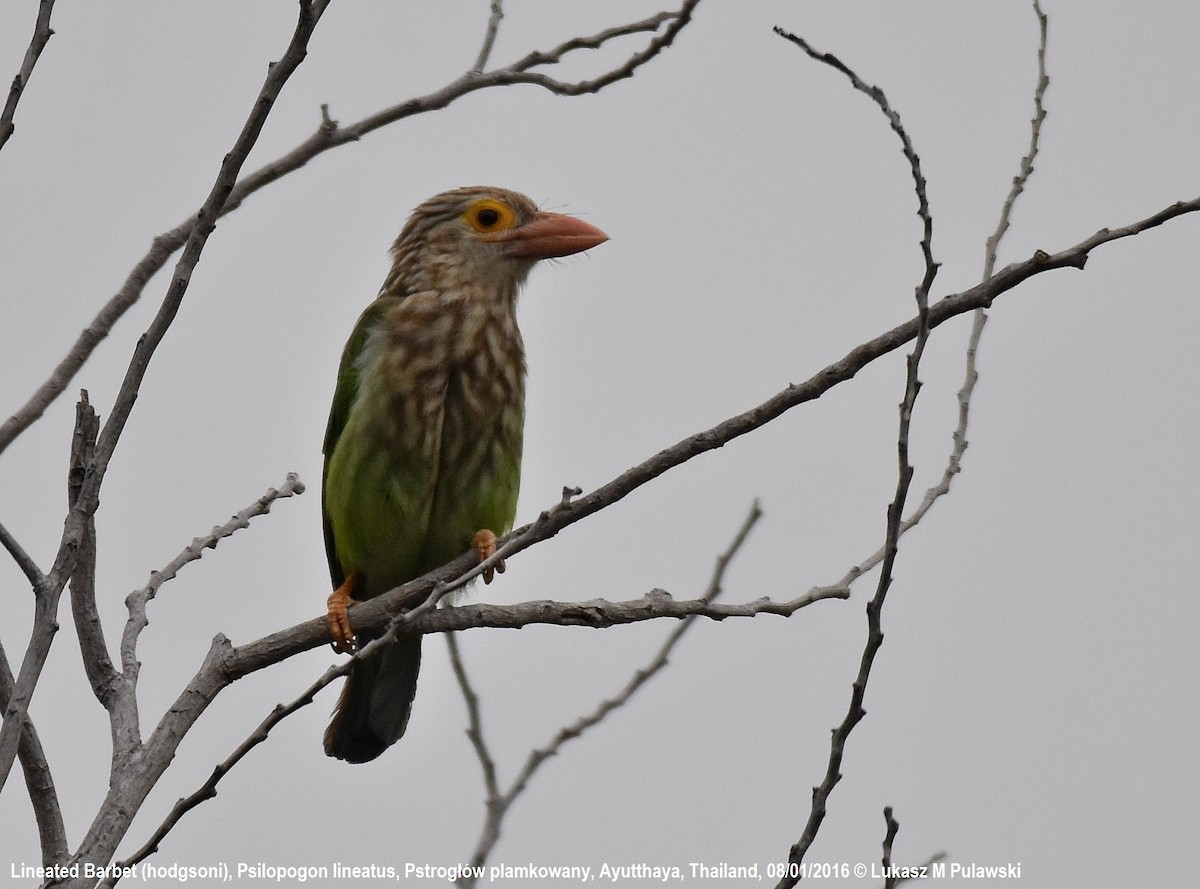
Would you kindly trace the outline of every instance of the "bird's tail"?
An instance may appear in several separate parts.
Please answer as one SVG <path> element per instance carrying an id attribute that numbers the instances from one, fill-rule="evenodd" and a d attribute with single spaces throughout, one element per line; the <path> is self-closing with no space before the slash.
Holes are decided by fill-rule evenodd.
<path id="1" fill-rule="evenodd" d="M 375 657 L 355 662 L 348 674 L 331 721 L 324 735 L 324 748 L 327 755 L 352 763 L 372 761 L 403 735 L 407 725 L 416 691 L 420 662 L 422 635 L 402 635 Z"/>

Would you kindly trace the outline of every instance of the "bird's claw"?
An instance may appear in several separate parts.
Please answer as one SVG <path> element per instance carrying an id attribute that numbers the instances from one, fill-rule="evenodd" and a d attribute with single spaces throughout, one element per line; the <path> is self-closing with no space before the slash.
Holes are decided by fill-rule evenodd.
<path id="1" fill-rule="evenodd" d="M 497 536 L 489 529 L 482 529 L 475 534 L 473 540 L 473 546 L 481 563 L 495 554 L 497 547 Z M 485 584 L 490 584 L 496 573 L 505 573 L 505 563 L 502 558 L 493 565 L 484 569 L 483 576 Z"/>
<path id="2" fill-rule="evenodd" d="M 348 617 L 347 609 L 357 602 L 350 596 L 358 582 L 359 574 L 353 573 L 327 598 L 327 617 L 332 646 L 338 653 L 352 653 L 354 649 L 354 633 Z"/>

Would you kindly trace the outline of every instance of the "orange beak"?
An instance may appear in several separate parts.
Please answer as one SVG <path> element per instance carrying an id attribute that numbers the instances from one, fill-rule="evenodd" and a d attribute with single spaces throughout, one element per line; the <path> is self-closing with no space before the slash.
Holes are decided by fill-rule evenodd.
<path id="1" fill-rule="evenodd" d="M 539 212 L 530 221 L 495 238 L 508 256 L 534 260 L 567 256 L 590 249 L 608 240 L 608 236 L 596 227 L 574 217 L 550 212 Z"/>

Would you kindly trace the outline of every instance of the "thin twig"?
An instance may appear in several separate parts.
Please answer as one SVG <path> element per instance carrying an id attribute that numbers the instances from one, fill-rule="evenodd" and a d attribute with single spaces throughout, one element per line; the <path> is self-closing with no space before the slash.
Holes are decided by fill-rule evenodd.
<path id="1" fill-rule="evenodd" d="M 886 831 L 882 846 L 881 862 L 885 876 L 884 889 L 894 889 L 897 881 L 891 869 L 894 842 L 900 826 L 893 816 L 893 807 L 887 806 L 883 809 Z"/>
<path id="2" fill-rule="evenodd" d="M 1012 185 L 1003 205 L 997 227 L 986 241 L 983 277 L 984 281 L 992 275 L 996 262 L 999 245 L 1010 227 L 1012 212 L 1034 170 L 1034 163 L 1039 152 L 1041 130 L 1047 114 L 1043 99 L 1050 83 L 1046 66 L 1046 54 L 1048 38 L 1048 17 L 1043 13 L 1038 0 L 1033 0 L 1033 9 L 1039 25 L 1039 44 L 1037 54 L 1037 80 L 1034 92 L 1034 115 L 1031 121 L 1030 141 L 1028 151 L 1021 159 L 1018 172 L 1012 181 Z"/>
<path id="3" fill-rule="evenodd" d="M 483 44 L 473 66 L 472 70 L 477 73 L 482 73 L 489 60 L 498 31 L 501 20 L 504 16 L 503 7 L 503 0 L 491 0 L 491 10 Z"/>
<path id="4" fill-rule="evenodd" d="M 125 601 L 129 614 L 122 637 L 121 646 L 122 671 L 126 677 L 136 680 L 139 668 L 136 647 L 140 634 L 148 624 L 147 605 L 157 594 L 162 585 L 175 578 L 183 567 L 201 558 L 206 550 L 215 549 L 221 540 L 230 537 L 238 531 L 248 528 L 252 519 L 269 513 L 272 505 L 276 500 L 303 494 L 306 487 L 295 472 L 289 472 L 281 488 L 270 488 L 254 502 L 234 515 L 225 523 L 214 527 L 205 535 L 197 537 L 174 558 L 161 569 L 152 571 L 149 582 L 143 587 L 130 593 Z"/>
<path id="5" fill-rule="evenodd" d="M 812 58 L 835 69 L 845 75 L 851 82 L 855 89 L 865 94 L 877 104 L 887 118 L 892 129 L 901 140 L 904 155 L 909 162 L 910 171 L 914 179 L 915 193 L 918 200 L 918 213 L 923 225 L 923 235 L 921 245 L 925 266 L 927 270 L 933 265 L 931 250 L 932 220 L 929 211 L 925 180 L 920 168 L 919 160 L 898 115 L 891 107 L 882 89 L 866 83 L 851 69 L 836 56 L 831 53 L 822 53 L 814 49 L 805 39 L 776 26 L 773 32 L 799 47 Z"/>
<path id="6" fill-rule="evenodd" d="M 467 735 L 475 751 L 480 763 L 484 783 L 487 806 L 490 812 L 494 800 L 500 799 L 500 793 L 495 762 L 483 734 L 479 703 L 479 699 L 467 675 L 455 633 L 450 632 L 445 634 L 452 667 L 466 706 L 468 715 Z"/>
<path id="7" fill-rule="evenodd" d="M 25 575 L 31 586 L 35 591 L 45 586 L 46 577 L 34 560 L 24 549 L 7 528 L 0 521 L 0 543 L 8 552 Z"/>
<path id="8" fill-rule="evenodd" d="M 54 32 L 50 25 L 50 19 L 55 0 L 40 0 L 34 31 L 20 68 L 11 85 L 5 105 L 0 114 L 0 149 L 2 149 L 15 130 L 13 120 L 17 106 L 29 81 L 39 57 Z"/>
<path id="9" fill-rule="evenodd" d="M 633 76 L 636 70 L 671 45 L 678 34 L 688 23 L 699 0 L 685 0 L 678 10 L 663 12 L 637 23 L 610 28 L 590 37 L 579 37 L 565 42 L 550 52 L 533 52 L 504 70 L 494 72 L 504 84 L 525 83 L 540 86 L 557 95 L 574 96 L 597 92 L 610 84 Z M 656 31 L 663 22 L 669 23 L 663 33 L 654 37 L 645 49 L 633 54 L 621 65 L 594 79 L 571 82 L 562 81 L 531 69 L 548 64 L 557 64 L 566 53 L 579 49 L 594 49 L 615 38 L 645 31 Z"/>
<path id="10" fill-rule="evenodd" d="M 867 605 L 867 633 L 857 674 L 852 686 L 849 705 L 845 716 L 832 732 L 825 774 L 813 791 L 810 811 L 801 835 L 789 851 L 788 862 L 793 865 L 800 865 L 816 837 L 826 814 L 828 800 L 842 776 L 841 769 L 847 739 L 866 713 L 863 704 L 874 661 L 884 639 L 881 621 L 882 609 L 892 582 L 893 566 L 897 555 L 904 508 L 914 471 L 909 459 L 909 437 L 914 407 L 921 385 L 918 374 L 920 362 L 931 330 L 929 296 L 938 268 L 932 253 L 933 224 L 926 192 L 926 181 L 921 171 L 919 158 L 898 114 L 892 109 L 882 89 L 868 85 L 852 70 L 833 54 L 816 52 L 806 41 L 777 27 L 775 32 L 799 47 L 811 57 L 845 74 L 855 88 L 869 96 L 879 107 L 902 142 L 903 152 L 909 163 L 923 231 L 920 245 L 924 266 L 924 274 L 914 293 L 917 310 L 915 343 L 907 359 L 904 396 L 900 407 L 897 440 L 898 477 L 894 496 L 887 510 L 884 559 L 875 593 Z M 778 889 L 795 886 L 802 871 L 797 867 L 788 871 L 777 884 Z"/>

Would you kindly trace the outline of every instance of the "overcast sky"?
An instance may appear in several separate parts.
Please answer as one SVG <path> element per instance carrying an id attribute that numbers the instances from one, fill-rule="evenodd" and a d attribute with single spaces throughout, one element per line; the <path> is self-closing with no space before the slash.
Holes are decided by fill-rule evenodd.
<path id="1" fill-rule="evenodd" d="M 240 644 L 322 613 L 329 585 L 320 529 L 321 442 L 343 340 L 386 274 L 387 248 L 414 205 L 447 187 L 504 185 L 604 228 L 610 243 L 533 272 L 519 311 L 530 364 L 521 523 L 556 501 L 563 484 L 593 489 L 666 446 L 760 402 L 912 315 L 921 235 L 908 168 L 880 110 L 841 76 L 770 32 L 777 24 L 838 55 L 888 94 L 920 153 L 934 219 L 935 299 L 978 282 L 988 236 L 1030 137 L 1038 23 L 1025 2 L 704 3 L 671 50 L 599 95 L 565 99 L 528 85 L 481 92 L 328 153 L 259 193 L 215 229 L 172 330 L 158 351 L 102 491 L 98 596 L 112 642 L 124 620 L 123 598 L 191 541 L 297 471 L 309 485 L 161 589 L 142 640 L 141 712 L 148 728 L 193 674 L 218 631 Z M 901 824 L 894 860 L 1021 865 L 1023 886 L 1188 884 L 1200 829 L 1199 470 L 1200 216 L 1096 249 L 1086 268 L 1040 275 L 995 302 L 981 349 L 967 455 L 952 492 L 902 544 L 866 705 L 811 862 L 876 862 L 888 804 Z M 23 404 L 152 243 L 199 206 L 294 24 L 294 2 L 62 4 L 0 163 L 0 418 Z M 660 675 L 625 708 L 545 765 L 507 818 L 492 863 L 619 865 L 780 862 L 800 834 L 861 654 L 874 572 L 844 601 L 823 601 L 793 616 L 696 624 Z M 511 560 L 507 574 L 470 600 L 635 598 L 658 586 L 680 599 L 697 596 L 756 496 L 766 513 L 726 577 L 727 601 L 790 597 L 835 580 L 879 546 L 895 481 L 895 431 L 905 365 L 900 351 L 760 431 L 674 470 L 610 509 Z M 334 689 L 282 724 L 163 842 L 156 864 L 452 864 L 469 859 L 483 818 L 483 787 L 443 640 L 430 638 L 408 735 L 376 762 L 354 767 L 324 757 L 320 744 Z M 1048 116 L 1035 175 L 1017 207 L 1000 264 L 1056 251 L 1200 193 L 1200 5 L 1044 0 L 1050 19 Z M 333 3 L 247 165 L 251 171 L 305 139 L 319 123 L 321 102 L 344 124 L 448 83 L 475 60 L 489 4 Z M 504 785 L 534 747 L 620 689 L 675 625 L 657 621 L 602 631 L 548 627 L 464 633 L 460 641 Z M 64 518 L 66 461 L 78 388 L 107 416 L 133 347 L 166 292 L 161 273 L 50 410 L 0 457 L 0 520 L 48 570 Z M 59 788 L 72 847 L 82 838 L 108 785 L 108 718 L 87 689 L 67 609 L 32 711 Z M 121 853 L 128 856 L 279 701 L 290 701 L 336 658 L 320 648 L 235 684 L 211 706 L 136 819 Z M 951 442 L 969 318 L 937 328 L 927 349 L 913 434 L 914 500 L 940 477 Z M 658 11 L 660 2 L 563 3 L 509 0 L 492 64 Z M 17 770 L 0 796 L 0 871 L 40 859 L 28 800 Z M 33 601 L 23 574 L 0 556 L 1 638 L 14 670 L 25 650 Z M 36 15 L 34 0 L 0 9 L 0 78 L 17 72 Z M 573 58 L 561 77 L 594 77 L 639 45 L 635 38 Z"/>

